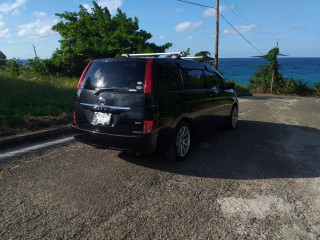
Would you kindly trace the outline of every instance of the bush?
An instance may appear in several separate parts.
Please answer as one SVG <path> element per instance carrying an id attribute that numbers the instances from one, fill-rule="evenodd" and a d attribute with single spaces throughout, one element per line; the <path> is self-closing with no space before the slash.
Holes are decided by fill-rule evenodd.
<path id="1" fill-rule="evenodd" d="M 307 85 L 308 84 L 299 80 L 298 83 L 298 87 L 296 93 L 299 95 L 306 96 L 313 95 L 315 92 L 315 90 Z"/>
<path id="2" fill-rule="evenodd" d="M 14 58 L 6 61 L 6 63 L 3 68 L 3 73 L 5 73 L 13 77 L 32 78 L 38 78 L 42 76 L 61 76 L 66 75 L 68 74 L 64 74 L 63 69 L 59 68 L 53 61 L 52 59 L 45 59 L 43 60 L 37 57 L 36 58 L 30 59 L 28 60 L 27 64 L 23 64 L 19 60 Z"/>
<path id="3" fill-rule="evenodd" d="M 13 76 L 18 76 L 22 73 L 23 67 L 22 63 L 18 60 L 20 59 L 12 58 L 14 59 L 7 60 L 6 64 L 5 65 L 4 71 L 8 73 Z"/>
<path id="4" fill-rule="evenodd" d="M 304 96 L 311 95 L 315 92 L 315 90 L 308 86 L 307 83 L 304 82 L 300 80 L 295 80 L 291 78 L 288 78 L 281 80 L 278 84 L 275 89 L 277 94 L 296 94 Z"/>
<path id="5" fill-rule="evenodd" d="M 318 83 L 314 85 L 314 88 L 317 94 L 320 94 L 320 83 Z"/>
<path id="6" fill-rule="evenodd" d="M 288 79 L 281 80 L 277 86 L 276 85 L 276 89 L 275 89 L 277 94 L 293 94 L 297 92 L 299 84 L 298 81 L 295 80 L 291 78 L 286 78 Z"/>
<path id="7" fill-rule="evenodd" d="M 45 64 L 45 61 L 40 59 L 41 58 L 36 57 L 33 59 L 29 59 L 27 65 L 26 64 L 26 69 L 28 73 L 29 76 L 29 74 L 33 75 L 34 74 L 45 75 L 49 74 L 48 70 Z"/>

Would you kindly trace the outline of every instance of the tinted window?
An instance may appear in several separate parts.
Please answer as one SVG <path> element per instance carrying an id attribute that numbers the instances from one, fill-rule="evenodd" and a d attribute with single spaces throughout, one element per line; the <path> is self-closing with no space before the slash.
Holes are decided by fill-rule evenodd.
<path id="1" fill-rule="evenodd" d="M 85 81 L 84 89 L 107 88 L 127 88 L 134 91 L 142 91 L 145 73 L 145 62 L 139 61 L 116 61 L 112 62 L 95 62 L 93 63 L 85 77 Z"/>
<path id="2" fill-rule="evenodd" d="M 205 79 L 203 70 L 193 69 L 181 69 L 181 71 L 183 79 L 184 88 L 187 89 L 201 89 L 206 87 L 205 84 Z"/>
<path id="3" fill-rule="evenodd" d="M 171 63 L 163 62 L 161 63 L 157 63 L 158 68 L 157 66 L 155 73 L 154 71 L 154 76 L 155 78 L 158 82 L 160 89 L 160 90 L 173 91 L 174 91 L 182 89 L 182 84 L 180 79 L 178 73 L 177 67 L 175 63 Z"/>
<path id="4" fill-rule="evenodd" d="M 206 71 L 206 82 L 207 88 L 211 88 L 209 89 L 216 88 L 222 88 L 223 86 L 223 81 L 220 77 L 220 76 L 213 72 L 210 72 Z"/>

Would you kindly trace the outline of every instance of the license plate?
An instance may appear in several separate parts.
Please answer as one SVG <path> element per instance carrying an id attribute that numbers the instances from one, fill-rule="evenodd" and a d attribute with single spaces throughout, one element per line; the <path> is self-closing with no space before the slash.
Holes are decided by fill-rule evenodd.
<path id="1" fill-rule="evenodd" d="M 93 118 L 91 123 L 93 124 L 91 125 L 110 125 L 111 117 L 111 113 L 104 113 L 98 112 L 94 112 Z"/>

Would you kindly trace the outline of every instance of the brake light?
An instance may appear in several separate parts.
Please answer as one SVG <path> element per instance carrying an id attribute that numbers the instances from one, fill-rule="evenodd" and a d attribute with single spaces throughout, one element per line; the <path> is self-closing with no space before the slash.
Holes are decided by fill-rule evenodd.
<path id="1" fill-rule="evenodd" d="M 73 111 L 73 122 L 74 126 L 75 126 L 79 125 L 77 123 L 76 113 L 77 112 Z"/>
<path id="2" fill-rule="evenodd" d="M 88 71 L 93 62 L 93 60 L 89 60 L 91 61 L 88 63 L 81 76 L 78 83 L 77 90 L 78 90 L 80 89 L 86 74 Z"/>
<path id="3" fill-rule="evenodd" d="M 151 120 L 144 120 L 143 123 L 143 134 L 148 134 L 152 132 L 153 128 L 153 121 Z"/>
<path id="4" fill-rule="evenodd" d="M 147 59 L 146 62 L 146 69 L 144 83 L 144 93 L 147 94 L 152 94 L 153 77 L 153 59 Z"/>

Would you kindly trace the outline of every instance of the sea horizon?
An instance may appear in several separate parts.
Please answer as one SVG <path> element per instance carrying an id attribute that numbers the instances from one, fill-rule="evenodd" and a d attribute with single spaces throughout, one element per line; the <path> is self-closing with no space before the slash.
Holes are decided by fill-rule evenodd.
<path id="1" fill-rule="evenodd" d="M 305 83 L 310 86 L 312 86 L 317 83 L 320 83 L 320 57 L 278 57 L 278 63 L 280 66 L 279 71 L 283 76 L 285 78 L 290 78 L 301 81 Z M 248 58 L 219 58 L 219 70 L 222 70 L 224 73 L 224 77 L 228 80 L 233 80 L 241 84 L 250 85 L 249 79 L 253 77 L 259 66 L 263 66 L 267 64 L 267 62 L 265 59 L 257 57 L 252 57 Z"/>
<path id="2" fill-rule="evenodd" d="M 317 83 L 320 83 L 320 57 L 294 57 L 287 56 L 283 57 L 278 57 L 278 63 L 280 66 L 279 72 L 282 74 L 284 78 L 290 78 L 301 81 L 305 83 L 310 86 L 312 86 Z M 253 77 L 259 66 L 263 66 L 267 64 L 266 60 L 260 57 L 242 57 L 240 58 L 219 58 L 219 70 L 224 71 L 224 78 L 228 80 L 232 80 L 238 83 L 248 85 L 250 84 L 249 79 Z M 22 64 L 26 64 L 29 59 L 18 59 Z"/>

